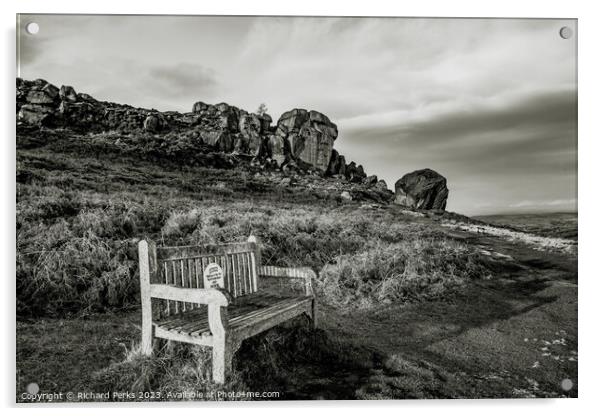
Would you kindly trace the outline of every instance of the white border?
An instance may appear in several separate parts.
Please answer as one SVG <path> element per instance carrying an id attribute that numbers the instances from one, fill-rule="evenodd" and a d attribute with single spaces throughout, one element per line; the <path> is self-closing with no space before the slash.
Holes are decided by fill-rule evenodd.
<path id="1" fill-rule="evenodd" d="M 602 17 L 595 7 L 596 2 L 507 0 L 503 1 L 421 1 L 393 3 L 379 0 L 337 2 L 324 0 L 282 1 L 253 0 L 198 2 L 171 0 L 152 4 L 148 1 L 127 3 L 123 0 L 99 0 L 95 2 L 71 0 L 29 0 L 16 3 L 2 2 L 3 47 L 2 84 L 3 109 L 0 120 L 3 133 L 2 194 L 2 215 L 4 235 L 0 261 L 4 266 L 2 307 L 5 312 L 1 390 L 3 406 L 14 406 L 15 374 L 14 316 L 15 306 L 14 264 L 15 234 L 14 224 L 15 166 L 14 141 L 15 19 L 15 13 L 103 13 L 126 14 L 199 14 L 304 15 L 478 17 L 547 17 L 579 19 L 579 229 L 579 269 L 581 281 L 579 293 L 579 399 L 565 400 L 510 400 L 363 402 L 302 402 L 270 404 L 258 403 L 215 405 L 194 404 L 202 412 L 225 412 L 239 415 L 257 412 L 294 415 L 321 410 L 331 412 L 343 406 L 346 412 L 364 414 L 374 408 L 379 412 L 460 415 L 476 414 L 503 415 L 524 411 L 566 415 L 569 411 L 589 413 L 595 408 L 600 384 L 600 313 L 601 279 L 597 257 L 600 228 L 600 148 L 602 120 L 600 106 L 601 95 L 600 78 L 602 71 L 599 52 L 601 38 Z M 163 414 L 168 403 L 150 406 L 136 405 L 124 409 L 108 406 L 85 409 L 92 414 L 128 414 L 135 408 L 145 407 L 144 413 Z M 65 405 L 58 407 L 44 407 L 39 410 L 51 415 L 80 414 L 81 410 Z M 191 405 L 176 405 L 178 412 L 192 411 Z"/>

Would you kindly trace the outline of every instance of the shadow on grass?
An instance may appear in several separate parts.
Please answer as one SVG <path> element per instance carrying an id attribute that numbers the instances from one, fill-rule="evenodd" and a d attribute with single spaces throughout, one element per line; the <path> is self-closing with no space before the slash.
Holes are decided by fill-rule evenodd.
<path id="1" fill-rule="evenodd" d="M 201 392 L 206 400 L 232 400 L 237 398 L 218 394 L 232 392 L 278 392 L 278 397 L 260 400 L 333 399 L 353 399 L 372 368 L 379 366 L 382 358 L 370 350 L 338 341 L 323 330 L 314 330 L 304 316 L 244 341 L 233 359 L 233 373 L 222 387 L 211 382 L 211 350 L 207 348 L 177 343 L 170 344 L 160 341 L 156 343 L 154 357 L 144 357 L 135 350 L 129 352 L 124 359 L 94 373 L 87 387 L 92 391 L 111 391 L 158 392 L 158 400 L 183 400 L 176 394 L 186 392 Z"/>

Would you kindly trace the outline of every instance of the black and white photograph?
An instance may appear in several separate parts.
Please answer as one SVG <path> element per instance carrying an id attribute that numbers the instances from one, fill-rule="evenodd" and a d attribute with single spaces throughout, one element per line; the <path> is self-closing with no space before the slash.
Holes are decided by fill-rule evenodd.
<path id="1" fill-rule="evenodd" d="M 16 403 L 56 403 L 457 399 L 569 399 L 579 397 L 578 369 L 577 18 L 407 17 L 61 14 L 17 14 L 16 19 Z"/>

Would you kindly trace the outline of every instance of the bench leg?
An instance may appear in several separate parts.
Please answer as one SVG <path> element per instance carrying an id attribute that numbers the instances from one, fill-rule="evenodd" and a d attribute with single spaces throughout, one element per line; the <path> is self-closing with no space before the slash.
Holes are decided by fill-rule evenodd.
<path id="1" fill-rule="evenodd" d="M 143 322 L 142 329 L 141 350 L 142 354 L 147 355 L 151 355 L 153 351 L 153 347 L 152 344 L 153 340 L 152 325 L 145 322 Z"/>
<path id="2" fill-rule="evenodd" d="M 230 343 L 226 337 L 219 337 L 214 340 L 212 351 L 212 367 L 213 381 L 217 384 L 221 384 L 225 383 L 226 378 L 229 374 L 231 370 L 232 358 L 233 352 Z"/>
<path id="3" fill-rule="evenodd" d="M 317 329 L 317 312 L 315 300 L 312 300 L 311 304 L 309 305 L 304 313 L 309 319 L 311 321 L 311 325 L 313 329 Z"/>
<path id="4" fill-rule="evenodd" d="M 317 311 L 316 302 L 314 298 L 311 303 L 311 317 L 313 329 L 316 329 L 317 327 Z"/>

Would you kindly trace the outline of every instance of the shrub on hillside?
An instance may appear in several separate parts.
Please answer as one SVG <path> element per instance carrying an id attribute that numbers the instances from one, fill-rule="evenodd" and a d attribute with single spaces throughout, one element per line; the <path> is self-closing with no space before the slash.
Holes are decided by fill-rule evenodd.
<path id="1" fill-rule="evenodd" d="M 20 253 L 17 260 L 17 314 L 64 314 L 69 312 L 100 311 L 113 307 L 121 307 L 132 303 L 138 292 L 138 284 L 135 278 L 135 263 L 127 258 L 127 246 L 116 247 L 91 233 L 83 237 L 71 237 L 57 242 L 54 247 L 34 252 Z"/>

